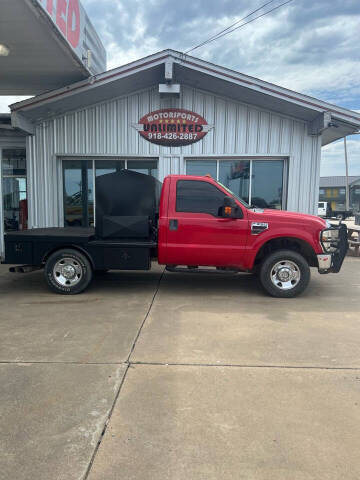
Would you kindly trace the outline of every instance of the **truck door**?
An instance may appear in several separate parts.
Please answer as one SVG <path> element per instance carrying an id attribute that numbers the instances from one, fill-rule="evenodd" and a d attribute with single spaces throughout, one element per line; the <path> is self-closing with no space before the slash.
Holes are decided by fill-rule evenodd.
<path id="1" fill-rule="evenodd" d="M 227 194 L 217 184 L 205 180 L 172 179 L 170 191 L 168 213 L 168 224 L 166 254 L 166 263 L 170 265 L 192 265 L 238 267 L 242 267 L 248 233 L 248 223 L 246 209 L 239 206 L 243 218 L 225 218 L 219 215 L 224 204 L 224 199 Z"/>

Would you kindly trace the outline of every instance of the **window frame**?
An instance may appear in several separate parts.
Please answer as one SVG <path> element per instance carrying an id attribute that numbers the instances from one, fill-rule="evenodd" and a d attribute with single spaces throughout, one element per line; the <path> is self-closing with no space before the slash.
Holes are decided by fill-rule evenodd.
<path id="1" fill-rule="evenodd" d="M 1 201 L 0 208 L 0 219 L 2 220 L 2 224 L 0 228 L 0 233 L 1 237 L 0 246 L 1 248 L 3 235 L 6 232 L 5 227 L 5 209 L 3 193 L 3 180 L 6 178 L 14 178 L 12 179 L 20 178 L 25 180 L 25 185 L 26 199 L 28 202 L 28 193 L 27 166 L 27 155 L 26 146 L 14 145 L 16 146 L 2 146 L 0 149 L 0 197 Z M 16 175 L 17 174 L 8 174 L 3 172 L 4 154 L 7 150 L 20 150 L 24 151 L 25 163 L 25 173 Z M 27 216 L 28 214 L 28 207 L 27 209 Z"/>
<path id="2" fill-rule="evenodd" d="M 252 200 L 253 168 L 253 163 L 259 161 L 283 161 L 282 186 L 281 210 L 287 210 L 288 188 L 288 178 L 289 164 L 290 156 L 257 156 L 251 155 L 247 156 L 217 155 L 212 156 L 190 155 L 184 156 L 185 170 L 185 174 L 188 175 L 187 171 L 188 161 L 212 161 L 216 162 L 216 168 L 217 176 L 214 180 L 219 181 L 220 163 L 224 161 L 250 161 L 249 194 L 248 199 L 244 199 L 250 206 Z"/>
<path id="3" fill-rule="evenodd" d="M 91 154 L 93 155 L 80 154 L 82 155 L 56 155 L 59 162 L 59 172 L 62 187 L 59 190 L 61 209 L 60 216 L 63 227 L 65 224 L 64 193 L 64 162 L 71 161 L 89 161 L 92 165 L 92 177 L 93 199 L 93 216 L 94 220 L 93 225 L 96 226 L 96 175 L 96 161 L 120 161 L 125 162 L 125 169 L 128 169 L 128 161 L 155 161 L 157 165 L 157 175 L 155 178 L 159 178 L 159 157 L 155 156 L 134 156 L 130 155 L 126 156 L 97 155 Z"/>

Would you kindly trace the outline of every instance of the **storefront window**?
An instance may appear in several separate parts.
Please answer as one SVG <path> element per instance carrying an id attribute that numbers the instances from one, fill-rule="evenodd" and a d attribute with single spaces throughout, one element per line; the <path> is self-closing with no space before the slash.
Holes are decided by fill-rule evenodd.
<path id="1" fill-rule="evenodd" d="M 63 166 L 64 192 L 64 222 L 65 226 L 81 226 L 85 227 L 94 224 L 93 191 L 93 174 L 92 161 L 80 160 L 64 161 Z"/>
<path id="2" fill-rule="evenodd" d="M 283 161 L 254 161 L 252 169 L 252 187 L 251 204 L 261 208 L 281 209 L 282 207 L 283 170 Z"/>
<path id="3" fill-rule="evenodd" d="M 219 162 L 219 181 L 237 195 L 248 203 L 249 203 L 250 174 L 250 161 L 246 160 L 241 160 L 239 161 L 223 161 Z"/>
<path id="4" fill-rule="evenodd" d="M 210 173 L 212 177 L 219 181 L 241 198 L 254 206 L 262 208 L 270 208 L 279 209 L 283 208 L 283 186 L 284 164 L 284 160 L 220 160 L 197 159 L 186 161 L 186 173 L 189 175 L 205 175 Z"/>
<path id="5" fill-rule="evenodd" d="M 158 175 L 158 162 L 155 160 L 128 160 L 127 163 L 127 169 L 140 173 L 148 175 L 153 175 L 156 179 Z"/>
<path id="6" fill-rule="evenodd" d="M 98 176 L 123 170 L 128 169 L 157 177 L 158 173 L 158 164 L 156 159 L 123 160 L 119 159 L 81 160 L 65 160 L 63 162 L 64 202 L 64 226 L 80 226 L 85 227 L 94 225 L 94 188 L 95 180 L 94 176 Z"/>
<path id="7" fill-rule="evenodd" d="M 216 180 L 217 176 L 217 160 L 188 160 L 187 163 L 187 174 L 189 175 L 200 176 L 209 175 Z"/>
<path id="8" fill-rule="evenodd" d="M 125 161 L 119 160 L 96 160 L 95 163 L 96 170 L 95 171 L 96 176 L 98 176 L 123 170 L 125 167 Z"/>
<path id="9" fill-rule="evenodd" d="M 3 194 L 4 228 L 5 231 L 14 231 L 27 229 L 28 212 L 27 211 L 27 196 L 26 173 L 26 153 L 25 149 L 4 149 L 2 152 L 2 184 Z"/>

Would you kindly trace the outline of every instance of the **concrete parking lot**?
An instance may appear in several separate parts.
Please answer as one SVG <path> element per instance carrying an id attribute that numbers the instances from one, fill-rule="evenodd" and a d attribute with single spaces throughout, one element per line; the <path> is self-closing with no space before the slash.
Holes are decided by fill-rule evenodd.
<path id="1" fill-rule="evenodd" d="M 232 479 L 261 480 L 360 479 L 360 461 L 358 453 L 360 436 L 360 259 L 348 257 L 340 274 L 319 276 L 314 270 L 310 288 L 299 299 L 272 299 L 262 293 L 254 277 L 245 274 L 236 276 L 186 275 L 166 273 L 158 267 L 147 273 L 111 272 L 95 279 L 88 291 L 78 296 L 65 297 L 49 293 L 40 272 L 23 275 L 9 274 L 5 265 L 0 267 L 0 477 L 5 480 L 121 480 L 204 480 Z"/>

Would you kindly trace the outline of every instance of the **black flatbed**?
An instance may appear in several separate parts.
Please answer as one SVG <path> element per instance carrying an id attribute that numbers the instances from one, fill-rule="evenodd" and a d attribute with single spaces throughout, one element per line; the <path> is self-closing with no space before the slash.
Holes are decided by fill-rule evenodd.
<path id="1" fill-rule="evenodd" d="M 95 237 L 95 229 L 92 227 L 84 228 L 86 227 L 53 227 L 49 228 L 37 228 L 20 231 L 8 232 L 4 235 L 11 238 L 19 237 L 22 240 L 34 240 L 34 236 L 39 240 L 46 240 L 50 237 L 64 238 L 65 237 L 70 239 L 73 238 L 78 238 L 84 240 L 90 240 Z"/>
<path id="2" fill-rule="evenodd" d="M 100 239 L 96 238 L 94 227 L 50 227 L 48 228 L 42 228 L 30 229 L 21 231 L 9 232 L 5 234 L 10 240 L 31 241 L 37 240 L 40 241 L 52 241 L 56 239 L 60 242 L 80 240 L 81 243 L 85 242 L 95 246 L 105 245 L 110 246 L 141 246 L 153 248 L 157 246 L 157 243 L 150 240 L 141 240 L 129 238 L 115 239 Z"/>
<path id="3" fill-rule="evenodd" d="M 5 250 L 5 257 L 1 263 L 12 265 L 9 271 L 25 273 L 43 268 L 46 280 L 51 289 L 59 293 L 78 293 L 84 289 L 90 281 L 93 272 L 111 270 L 150 270 L 152 260 L 158 257 L 157 240 L 157 229 L 161 184 L 154 177 L 127 170 L 122 171 L 103 175 L 96 178 L 96 227 L 63 227 L 35 228 L 19 232 L 9 232 L 4 236 Z"/>
<path id="4" fill-rule="evenodd" d="M 151 239 L 141 238 L 116 238 L 102 239 L 96 236 L 96 230 L 91 227 L 53 227 L 51 228 L 38 228 L 15 232 L 9 232 L 5 234 L 6 254 L 3 263 L 15 265 L 22 264 L 39 266 L 43 265 L 52 253 L 61 249 L 75 249 L 87 255 L 95 269 L 149 269 L 151 255 L 156 255 L 157 243 Z"/>

